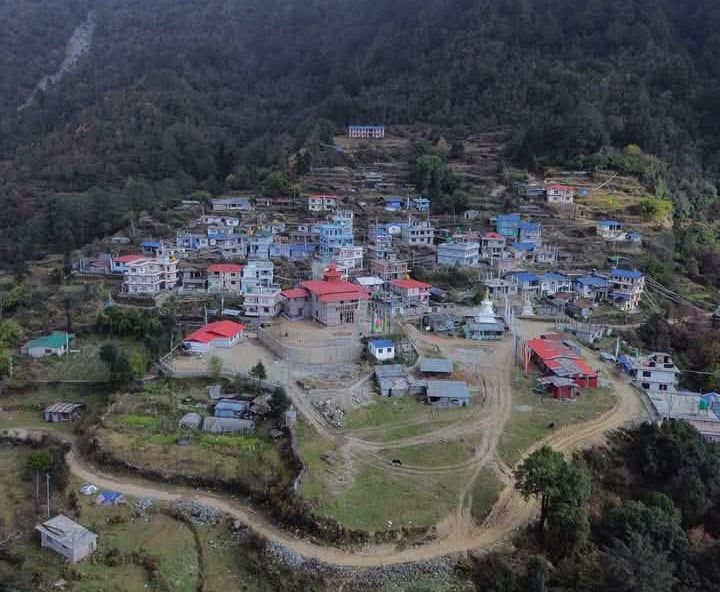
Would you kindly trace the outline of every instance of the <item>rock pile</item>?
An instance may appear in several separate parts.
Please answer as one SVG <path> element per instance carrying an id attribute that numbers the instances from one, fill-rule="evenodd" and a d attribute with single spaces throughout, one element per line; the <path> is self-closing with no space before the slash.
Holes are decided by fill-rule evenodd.
<path id="1" fill-rule="evenodd" d="M 197 527 L 206 527 L 216 525 L 222 517 L 222 512 L 214 507 L 204 505 L 192 498 L 182 498 L 170 504 L 170 509 L 182 518 Z"/>
<path id="2" fill-rule="evenodd" d="M 336 405 L 334 401 L 330 399 L 327 400 L 313 403 L 315 407 L 331 425 L 339 429 L 343 427 L 344 423 L 344 411 Z"/>

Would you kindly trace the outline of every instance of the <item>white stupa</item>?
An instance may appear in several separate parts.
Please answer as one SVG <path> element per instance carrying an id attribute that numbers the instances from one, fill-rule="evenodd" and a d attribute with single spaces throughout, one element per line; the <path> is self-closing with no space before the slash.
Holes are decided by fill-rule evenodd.
<path id="1" fill-rule="evenodd" d="M 496 317 L 493 303 L 489 296 L 489 292 L 486 291 L 485 297 L 481 303 L 479 310 L 474 315 L 474 321 L 479 324 L 490 323 L 497 323 L 497 319 Z"/>

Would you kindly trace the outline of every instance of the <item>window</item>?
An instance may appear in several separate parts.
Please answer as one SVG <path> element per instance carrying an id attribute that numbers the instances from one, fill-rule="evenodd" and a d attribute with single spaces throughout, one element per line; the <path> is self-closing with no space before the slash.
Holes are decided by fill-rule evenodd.
<path id="1" fill-rule="evenodd" d="M 642 385 L 641 385 L 643 389 L 650 389 L 650 384 L 648 383 L 642 383 Z"/>
<path id="2" fill-rule="evenodd" d="M 659 390 L 662 391 L 667 391 L 668 389 L 668 385 L 666 384 L 663 384 L 659 385 Z"/>
<path id="3" fill-rule="evenodd" d="M 643 377 L 649 377 L 651 376 L 651 372 L 649 371 L 643 371 Z"/>

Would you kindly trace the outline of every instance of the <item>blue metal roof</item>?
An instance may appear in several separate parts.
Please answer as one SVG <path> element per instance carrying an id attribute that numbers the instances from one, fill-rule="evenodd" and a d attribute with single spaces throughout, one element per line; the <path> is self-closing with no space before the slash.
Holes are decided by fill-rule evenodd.
<path id="1" fill-rule="evenodd" d="M 369 343 L 373 348 L 379 348 L 394 347 L 394 343 L 392 340 L 382 339 L 376 339 L 374 340 L 370 340 Z"/>
<path id="2" fill-rule="evenodd" d="M 216 409 L 223 409 L 242 410 L 246 409 L 249 405 L 246 401 L 241 401 L 229 399 L 221 399 L 216 405 Z"/>
<path id="3" fill-rule="evenodd" d="M 145 240 L 147 241 L 142 241 L 140 244 L 141 247 L 160 248 L 161 244 L 159 241 Z"/>
<path id="4" fill-rule="evenodd" d="M 609 282 L 605 279 L 598 276 L 586 276 L 576 279 L 576 282 L 582 285 L 592 287 L 605 287 L 609 286 Z"/>
<path id="5" fill-rule="evenodd" d="M 401 203 L 403 199 L 402 197 L 398 196 L 385 196 L 383 198 L 385 202 L 393 202 L 391 203 L 397 202 Z"/>
<path id="6" fill-rule="evenodd" d="M 519 282 L 524 283 L 531 282 L 535 282 L 539 281 L 539 277 L 535 273 L 529 272 L 519 272 L 513 275 Z"/>
<path id="7" fill-rule="evenodd" d="M 607 219 L 603 219 L 598 222 L 599 224 L 604 225 L 622 226 L 623 224 L 622 222 L 615 220 Z"/>
<path id="8" fill-rule="evenodd" d="M 536 222 L 521 222 L 520 225 L 520 229 L 523 230 L 539 230 L 541 226 L 541 224 Z"/>
<path id="9" fill-rule="evenodd" d="M 567 279 L 565 275 L 555 272 L 546 272 L 540 276 L 541 280 L 552 281 L 561 281 Z"/>
<path id="10" fill-rule="evenodd" d="M 520 215 L 518 214 L 500 214 L 496 216 L 496 221 L 500 222 L 501 221 L 508 221 L 506 222 L 515 221 L 520 222 Z"/>
<path id="11" fill-rule="evenodd" d="M 530 251 L 534 250 L 537 246 L 535 243 L 529 242 L 519 242 L 513 244 L 512 247 L 518 250 L 525 251 Z"/>
<path id="12" fill-rule="evenodd" d="M 617 268 L 613 268 L 610 273 L 613 276 L 630 279 L 638 279 L 644 277 L 644 275 L 642 272 L 635 270 L 629 270 Z"/>

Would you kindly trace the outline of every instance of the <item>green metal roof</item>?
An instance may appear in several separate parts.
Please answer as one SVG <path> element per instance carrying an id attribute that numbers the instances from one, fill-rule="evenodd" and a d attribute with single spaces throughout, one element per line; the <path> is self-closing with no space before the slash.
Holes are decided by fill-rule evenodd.
<path id="1" fill-rule="evenodd" d="M 39 347 L 51 349 L 57 349 L 62 347 L 74 338 L 74 334 L 61 331 L 53 331 L 53 332 L 45 336 L 29 341 L 25 347 L 28 348 Z"/>

